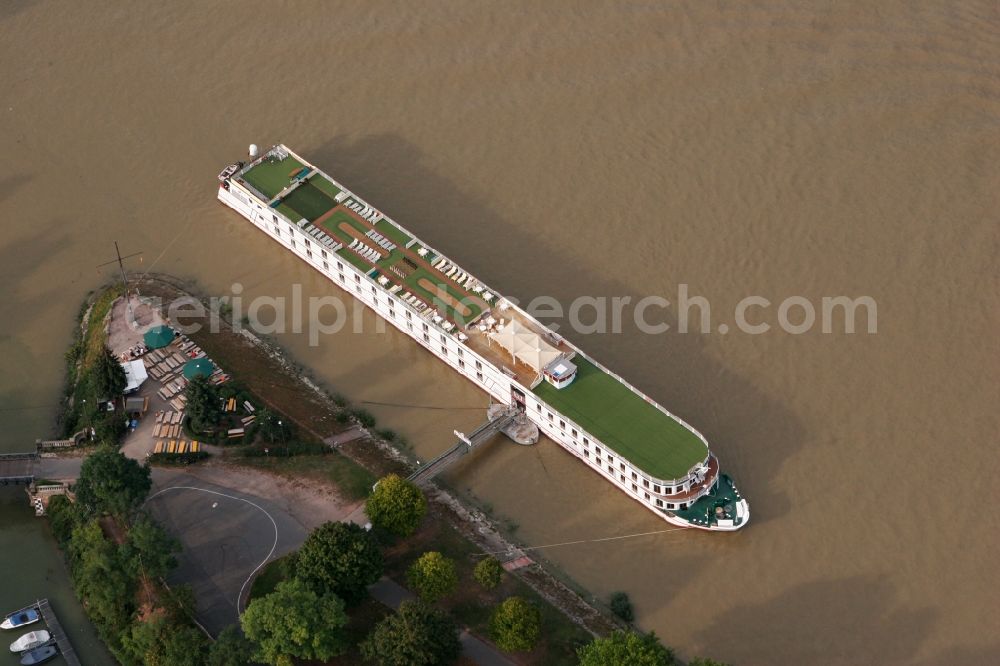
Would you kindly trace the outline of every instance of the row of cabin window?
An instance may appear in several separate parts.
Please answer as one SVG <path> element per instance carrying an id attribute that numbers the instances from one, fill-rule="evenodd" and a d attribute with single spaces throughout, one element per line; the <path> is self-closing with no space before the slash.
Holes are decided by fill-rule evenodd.
<path id="1" fill-rule="evenodd" d="M 590 454 L 589 448 L 590 442 L 588 437 L 583 437 L 584 453 L 589 460 Z M 607 454 L 608 471 L 614 473 L 614 458 L 611 454 Z M 424 341 L 430 345 L 429 328 L 428 324 L 423 323 Z M 595 446 L 595 459 L 599 465 L 602 461 L 602 451 L 600 447 Z M 464 370 L 463 349 L 458 349 L 459 367 Z M 658 484 L 652 484 L 653 493 L 660 493 L 662 487 Z M 674 493 L 674 487 L 667 486 L 663 489 L 667 495 Z M 567 425 L 564 420 L 560 419 L 559 424 L 560 429 L 565 430 Z M 391 316 L 395 317 L 392 301 L 388 301 Z M 648 480 L 642 479 L 643 488 L 651 488 Z M 576 439 L 579 435 L 575 428 L 571 428 L 572 437 Z M 665 503 L 660 499 L 655 499 L 656 505 L 662 508 Z M 671 509 L 677 508 L 674 503 L 666 502 L 666 508 Z M 441 350 L 446 357 L 448 353 L 446 345 L 442 344 Z M 632 481 L 638 481 L 638 476 L 635 472 L 631 472 Z M 548 419 L 554 423 L 554 416 L 551 412 L 547 412 Z M 477 380 L 483 381 L 483 372 L 477 372 Z M 638 492 L 638 487 L 636 483 L 631 483 L 633 492 Z M 619 463 L 620 471 L 626 471 L 625 463 Z M 475 361 L 477 370 L 481 370 L 481 361 Z M 445 343 L 447 339 L 445 335 L 440 334 L 441 342 Z M 619 476 L 622 483 L 626 483 L 626 478 L 624 474 Z M 687 509 L 687 503 L 681 503 L 679 509 Z M 649 493 L 643 493 L 648 502 L 651 498 Z M 329 270 L 327 262 L 323 261 L 324 270 Z M 338 269 L 343 270 L 343 264 L 337 261 Z M 373 295 L 377 295 L 376 287 L 371 287 Z M 326 250 L 321 250 L 322 257 L 326 259 Z M 355 281 L 360 283 L 360 276 L 355 275 Z M 541 412 L 541 405 L 536 403 L 536 409 Z M 411 318 L 411 313 L 406 311 L 407 320 Z M 312 258 L 311 250 L 307 250 L 307 255 Z M 280 236 L 280 229 L 276 226 L 275 230 Z M 305 242 L 308 247 L 311 243 L 306 238 Z M 341 272 L 339 278 L 344 281 L 344 276 Z M 293 238 L 292 243 L 294 248 L 295 242 Z"/>
<path id="2" fill-rule="evenodd" d="M 674 486 L 662 486 L 659 484 L 652 484 L 646 479 L 642 479 L 643 488 L 652 488 L 654 493 L 670 495 L 677 491 Z M 586 436 L 582 437 L 585 455 L 589 460 L 590 454 L 589 448 L 591 442 Z M 599 465 L 602 461 L 602 453 L 606 453 L 599 447 L 595 445 L 595 459 Z M 572 437 L 577 440 L 579 434 L 576 428 L 570 428 Z M 554 426 L 554 415 L 550 412 L 545 412 L 549 420 Z M 560 429 L 565 431 L 566 425 L 565 421 L 560 418 L 559 425 Z M 607 462 L 614 464 L 614 457 L 609 453 L 607 453 Z M 633 471 L 631 474 L 632 480 L 638 482 L 639 478 L 637 473 Z M 619 465 L 621 471 L 626 471 L 626 465 L 620 462 Z M 540 414 L 542 411 L 541 404 L 536 404 L 536 409 Z M 613 472 L 613 466 L 609 464 L 609 470 Z"/>
<path id="3" fill-rule="evenodd" d="M 655 501 L 655 505 L 659 508 L 665 508 L 669 510 L 678 509 L 683 510 L 688 508 L 688 502 L 683 502 L 678 505 L 678 504 L 671 502 L 665 502 L 658 498 Z M 632 492 L 638 495 L 639 490 L 637 484 L 633 483 L 631 485 Z M 627 483 L 626 476 L 623 474 L 618 477 L 623 485 Z M 650 501 L 652 498 L 648 492 L 643 493 L 645 501 Z M 615 469 L 610 464 L 608 467 L 608 471 L 613 474 Z"/>

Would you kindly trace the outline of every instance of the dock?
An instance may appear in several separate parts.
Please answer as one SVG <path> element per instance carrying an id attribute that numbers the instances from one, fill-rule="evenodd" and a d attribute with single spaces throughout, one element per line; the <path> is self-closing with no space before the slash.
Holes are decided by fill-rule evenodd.
<path id="1" fill-rule="evenodd" d="M 59 622 L 47 598 L 38 601 L 37 606 L 45 623 L 63 658 L 69 666 L 81 666 L 81 663 L 69 641 L 68 637 Z"/>
<path id="2" fill-rule="evenodd" d="M 12 615 L 29 610 L 37 609 L 46 625 L 51 636 L 50 643 L 55 643 L 60 653 L 68 666 L 81 666 L 81 662 L 71 644 L 47 598 L 38 600 L 33 604 L 13 612 Z"/>
<path id="3" fill-rule="evenodd" d="M 513 422 L 519 413 L 518 409 L 507 409 L 494 418 L 486 421 L 480 425 L 467 436 L 456 433 L 460 441 L 452 447 L 430 461 L 424 464 L 415 472 L 409 476 L 408 480 L 417 485 L 425 484 L 477 447 L 486 442 Z"/>

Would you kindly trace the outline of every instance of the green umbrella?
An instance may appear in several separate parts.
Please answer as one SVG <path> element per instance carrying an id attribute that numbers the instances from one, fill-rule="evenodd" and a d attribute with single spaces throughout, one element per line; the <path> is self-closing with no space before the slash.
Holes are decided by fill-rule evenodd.
<path id="1" fill-rule="evenodd" d="M 183 368 L 183 375 L 186 379 L 191 380 L 198 376 L 203 376 L 207 377 L 211 375 L 214 370 L 214 364 L 206 358 L 199 358 L 187 362 Z"/>
<path id="2" fill-rule="evenodd" d="M 151 350 L 161 348 L 167 346 L 174 338 L 174 331 L 168 326 L 164 325 L 160 325 L 152 328 L 144 334 L 144 341 L 147 348 Z"/>

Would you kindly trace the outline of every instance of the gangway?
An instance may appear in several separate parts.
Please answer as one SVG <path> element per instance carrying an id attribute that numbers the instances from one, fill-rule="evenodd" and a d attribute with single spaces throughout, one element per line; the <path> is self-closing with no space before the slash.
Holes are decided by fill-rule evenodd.
<path id="1" fill-rule="evenodd" d="M 455 445 L 422 466 L 407 478 L 416 485 L 423 485 L 442 472 L 458 460 L 479 446 L 488 441 L 495 435 L 513 422 L 520 412 L 517 408 L 507 408 L 498 415 L 482 423 L 468 435 L 456 431 L 455 433 L 459 440 Z"/>

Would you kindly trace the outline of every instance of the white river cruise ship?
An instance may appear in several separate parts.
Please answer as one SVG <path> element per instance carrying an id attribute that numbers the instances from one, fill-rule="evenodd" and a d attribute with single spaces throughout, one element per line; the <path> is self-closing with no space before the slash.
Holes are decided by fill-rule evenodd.
<path id="1" fill-rule="evenodd" d="M 261 154 L 251 145 L 249 161 L 230 164 L 219 175 L 218 198 L 258 228 L 495 399 L 521 410 L 545 434 L 622 492 L 664 520 L 675 525 L 718 531 L 734 531 L 748 524 L 750 513 L 748 504 L 698 431 L 542 324 L 491 287 L 283 145 L 275 145 Z"/>

